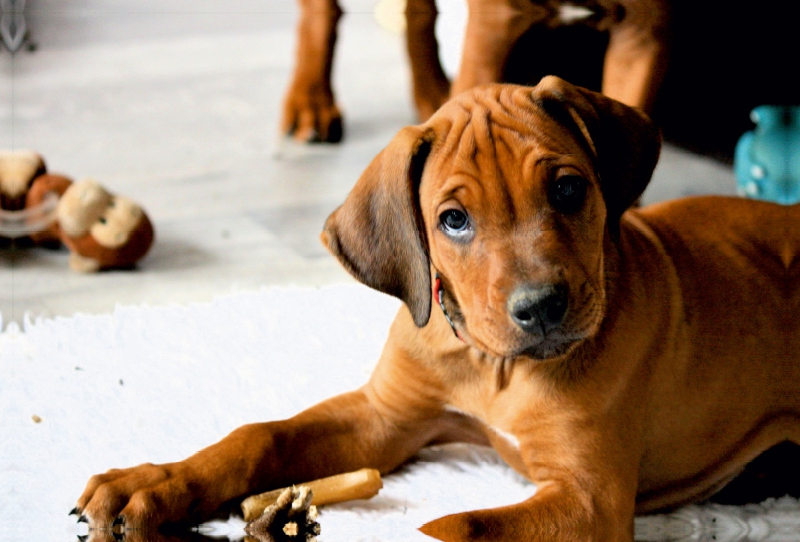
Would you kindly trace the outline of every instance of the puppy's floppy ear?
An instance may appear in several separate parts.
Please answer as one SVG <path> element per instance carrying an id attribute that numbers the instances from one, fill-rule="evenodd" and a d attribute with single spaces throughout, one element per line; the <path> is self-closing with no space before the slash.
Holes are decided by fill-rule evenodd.
<path id="1" fill-rule="evenodd" d="M 659 156 L 661 141 L 660 132 L 645 113 L 597 93 L 571 84 L 555 76 L 549 76 L 542 79 L 532 92 L 532 99 L 548 113 L 566 126 L 570 126 L 584 139 L 588 150 L 594 157 L 607 210 L 608 229 L 613 233 L 618 231 L 620 217 L 641 195 L 649 182 Z"/>
<path id="2" fill-rule="evenodd" d="M 341 206 L 327 219 L 321 238 L 331 252 L 355 278 L 370 287 L 399 298 L 407 305 L 417 326 L 421 327 L 427 324 L 431 308 L 431 282 L 427 240 L 419 206 L 419 186 L 425 161 L 429 154 L 434 134 L 417 127 L 406 127 L 398 133 L 385 149 L 373 159 Z"/>

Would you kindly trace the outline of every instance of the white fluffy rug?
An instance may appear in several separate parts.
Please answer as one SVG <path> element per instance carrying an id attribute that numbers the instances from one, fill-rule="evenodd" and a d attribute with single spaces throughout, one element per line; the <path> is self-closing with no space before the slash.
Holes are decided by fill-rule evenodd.
<path id="1" fill-rule="evenodd" d="M 321 289 L 273 289 L 218 298 L 213 303 L 166 307 L 118 307 L 112 315 L 71 317 L 27 323 L 22 330 L 11 323 L 0 337 L 0 542 L 27 540 L 68 541 L 87 530 L 67 515 L 90 475 L 114 467 L 178 460 L 218 440 L 243 423 L 287 417 L 328 397 L 355 388 L 368 378 L 399 302 L 360 286 L 343 285 Z M 491 450 L 464 445 L 424 450 L 417 459 L 384 480 L 384 488 L 375 499 L 327 507 L 321 512 L 322 542 L 429 540 L 416 530 L 421 524 L 447 513 L 514 503 L 531 496 L 536 489 L 505 466 Z M 716 534 L 718 540 L 800 540 L 800 505 L 790 498 L 747 508 L 717 507 L 689 507 L 672 515 L 637 520 L 637 537 L 644 540 L 701 539 Z M 233 539 L 243 537 L 242 522 L 233 520 L 203 525 L 203 532 Z"/>

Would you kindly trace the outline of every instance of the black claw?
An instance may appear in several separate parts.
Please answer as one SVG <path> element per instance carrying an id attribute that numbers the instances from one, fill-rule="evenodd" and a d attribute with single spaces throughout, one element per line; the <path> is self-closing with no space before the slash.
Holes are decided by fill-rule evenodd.
<path id="1" fill-rule="evenodd" d="M 342 140 L 343 136 L 343 124 L 341 118 L 333 119 L 328 129 L 328 136 L 326 141 L 330 143 L 338 143 Z"/>
<path id="2" fill-rule="evenodd" d="M 77 521 L 79 523 L 89 523 L 88 518 L 84 515 L 80 515 L 80 516 Z"/>
<path id="3" fill-rule="evenodd" d="M 117 516 L 112 523 L 112 527 L 120 525 L 124 525 L 125 521 L 124 517 L 122 516 Z"/>
<path id="4" fill-rule="evenodd" d="M 86 542 L 88 539 L 88 535 L 77 535 L 78 540 L 81 542 Z"/>
<path id="5" fill-rule="evenodd" d="M 125 539 L 125 535 L 124 533 L 112 532 L 113 538 L 114 536 L 115 541 L 120 542 L 124 540 Z"/>
<path id="6" fill-rule="evenodd" d="M 68 515 L 79 515 L 80 510 L 79 509 L 77 506 L 70 511 Z"/>

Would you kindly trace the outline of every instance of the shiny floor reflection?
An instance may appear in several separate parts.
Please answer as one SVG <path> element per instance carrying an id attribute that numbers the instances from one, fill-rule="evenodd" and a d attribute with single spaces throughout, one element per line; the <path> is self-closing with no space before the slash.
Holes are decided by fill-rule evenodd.
<path id="1" fill-rule="evenodd" d="M 673 513 L 640 517 L 635 520 L 635 541 L 640 542 L 784 542 L 800 540 L 800 502 L 790 497 L 770 499 L 760 504 L 736 506 L 714 504 L 694 505 L 684 507 Z M 203 525 L 199 529 L 179 534 L 144 533 L 135 531 L 128 531 L 123 535 L 105 531 L 86 531 L 76 537 L 78 542 L 187 542 L 218 542 L 243 540 L 247 542 L 300 542 L 297 537 L 283 537 L 279 539 L 259 539 L 231 532 L 232 529 Z M 326 541 L 324 528 L 318 540 Z M 337 539 L 336 533 L 331 533 L 329 539 Z M 221 529 L 228 533 L 222 536 Z"/>
<path id="2" fill-rule="evenodd" d="M 753 504 L 742 506 L 734 506 L 714 504 L 688 506 L 670 514 L 659 515 L 637 518 L 636 523 L 635 537 L 637 541 L 648 542 L 677 541 L 758 542 L 783 542 L 800 540 L 800 508 L 797 500 L 790 497 L 770 499 L 760 504 Z"/>

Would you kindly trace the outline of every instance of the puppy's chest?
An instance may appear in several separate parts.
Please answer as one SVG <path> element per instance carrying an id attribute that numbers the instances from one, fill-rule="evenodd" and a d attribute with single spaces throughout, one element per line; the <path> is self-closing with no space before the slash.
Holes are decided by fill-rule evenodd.
<path id="1" fill-rule="evenodd" d="M 520 473 L 526 476 L 526 472 L 521 453 L 521 443 L 516 426 L 508 421 L 489 418 L 483 413 L 474 412 L 474 409 L 465 410 L 459 406 L 448 404 L 444 407 L 447 411 L 469 419 L 479 424 L 487 440 L 503 459 L 507 463 Z"/>
<path id="2" fill-rule="evenodd" d="M 444 409 L 452 413 L 463 416 L 478 424 L 486 438 L 505 461 L 524 476 L 528 475 L 523 459 L 523 454 L 536 447 L 537 437 L 530 432 L 538 425 L 536 419 L 541 416 L 532 416 L 532 411 L 537 410 L 537 391 L 530 386 L 511 385 L 499 391 L 494 384 L 465 386 L 455 389 Z"/>

